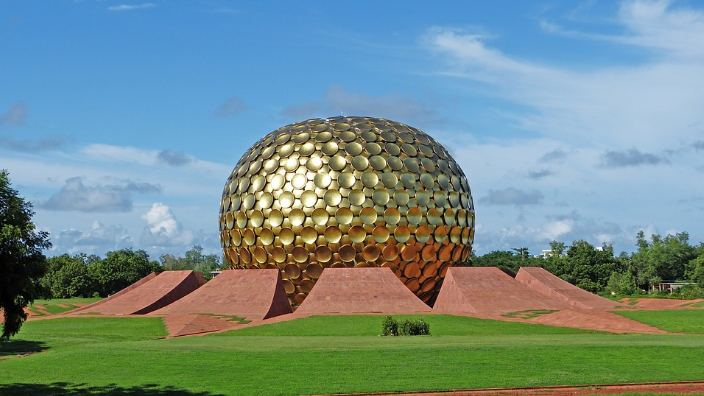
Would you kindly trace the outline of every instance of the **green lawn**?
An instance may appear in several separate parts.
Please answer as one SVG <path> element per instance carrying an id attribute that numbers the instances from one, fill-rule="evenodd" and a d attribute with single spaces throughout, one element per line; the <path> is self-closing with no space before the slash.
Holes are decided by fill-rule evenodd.
<path id="1" fill-rule="evenodd" d="M 157 339 L 166 333 L 159 318 L 65 318 L 26 322 L 18 337 L 1 345 L 0 360 L 0 395 L 50 394 L 75 396 L 83 394 L 144 395 L 282 395 L 439 390 L 495 387 L 512 387 L 690 380 L 704 380 L 704 337 L 692 335 L 619 335 L 527 324 L 438 315 L 422 315 L 430 325 L 431 336 L 401 337 L 380 337 L 382 316 L 314 317 L 208 336 L 171 339 Z M 21 358 L 13 356 L 33 348 L 44 352 Z"/>
<path id="2" fill-rule="evenodd" d="M 70 299 L 53 299 L 49 300 L 39 299 L 35 300 L 33 304 L 29 306 L 29 309 L 36 314 L 40 316 L 46 316 L 43 312 L 38 310 L 37 308 L 41 308 L 46 311 L 52 314 L 58 314 L 73 310 L 80 306 L 89 304 L 100 300 L 100 298 L 72 298 Z"/>
<path id="3" fill-rule="evenodd" d="M 680 309 L 676 310 L 634 311 L 615 311 L 615 313 L 628 318 L 645 323 L 670 332 L 696 334 L 704 334 L 704 310 L 694 309 L 691 310 Z"/>

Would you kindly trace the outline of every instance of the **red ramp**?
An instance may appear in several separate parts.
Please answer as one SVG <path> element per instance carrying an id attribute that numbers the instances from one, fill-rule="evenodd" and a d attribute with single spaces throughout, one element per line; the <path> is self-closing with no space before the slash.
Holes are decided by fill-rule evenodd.
<path id="1" fill-rule="evenodd" d="M 540 267 L 521 267 L 518 272 L 515 279 L 529 288 L 550 298 L 556 300 L 566 303 L 575 308 L 611 310 L 623 306 L 623 304 L 595 295 L 571 284 L 563 280 Z"/>
<path id="2" fill-rule="evenodd" d="M 553 300 L 525 286 L 495 267 L 450 267 L 448 271 L 434 307 L 435 312 L 463 313 L 503 314 L 513 312 L 531 310 L 557 310 L 569 308 L 565 303 Z"/>
<path id="3" fill-rule="evenodd" d="M 250 320 L 261 320 L 292 312 L 291 307 L 285 292 L 278 270 L 272 269 L 243 269 L 239 270 L 225 270 L 194 292 L 174 303 L 153 313 L 155 314 L 174 315 L 205 314 L 243 317 Z"/>
<path id="4" fill-rule="evenodd" d="M 165 271 L 157 274 L 153 273 L 112 296 L 97 302 L 75 310 L 71 313 L 96 313 L 108 315 L 146 314 L 168 305 L 197 289 L 204 283 L 202 275 L 190 270 L 184 271 Z"/>
<path id="5" fill-rule="evenodd" d="M 409 290 L 389 268 L 383 267 L 370 267 L 366 268 L 325 268 L 312 290 L 296 311 L 296 314 L 311 315 L 336 314 L 371 314 L 375 313 L 392 314 L 407 314 L 430 313 L 431 309 Z"/>

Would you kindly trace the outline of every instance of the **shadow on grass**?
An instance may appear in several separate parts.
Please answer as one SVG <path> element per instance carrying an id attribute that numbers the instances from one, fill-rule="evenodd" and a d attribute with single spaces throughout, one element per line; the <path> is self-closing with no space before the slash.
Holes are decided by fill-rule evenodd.
<path id="1" fill-rule="evenodd" d="M 9 358 L 18 355 L 25 355 L 44 351 L 49 348 L 43 342 L 19 340 L 0 341 L 0 359 Z"/>
<path id="2" fill-rule="evenodd" d="M 96 395 L 117 396 L 135 396 L 139 395 L 148 396 L 224 396 L 224 395 L 205 392 L 192 392 L 178 389 L 168 386 L 163 386 L 152 384 L 130 387 L 123 387 L 113 384 L 102 386 L 89 386 L 85 384 L 77 384 L 71 383 L 57 382 L 50 384 L 0 384 L 0 395 L 7 396 L 21 395 L 64 396 Z"/>

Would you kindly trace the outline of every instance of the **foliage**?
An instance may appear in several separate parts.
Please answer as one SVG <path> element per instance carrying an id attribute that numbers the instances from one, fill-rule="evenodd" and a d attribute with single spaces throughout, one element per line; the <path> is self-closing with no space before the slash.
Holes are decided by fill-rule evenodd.
<path id="1" fill-rule="evenodd" d="M 636 284 L 636 280 L 632 273 L 627 271 L 625 272 L 613 272 L 610 276 L 608 281 L 607 288 L 609 291 L 618 295 L 631 295 L 635 294 L 639 290 Z"/>
<path id="2" fill-rule="evenodd" d="M 3 170 L 0 175 L 0 307 L 3 311 L 4 321 L 3 328 L 0 340 L 5 340 L 17 333 L 26 317 L 24 308 L 41 295 L 41 288 L 39 284 L 39 278 L 46 272 L 46 259 L 41 250 L 51 248 L 48 233 L 36 230 L 32 220 L 34 214 L 31 204 L 19 196 L 17 191 L 11 188 L 8 173 Z"/>
<path id="3" fill-rule="evenodd" d="M 650 243 L 646 240 L 643 232 L 639 231 L 637 238 L 638 251 L 631 256 L 630 267 L 636 278 L 638 285 L 646 289 L 655 284 L 664 281 L 671 281 L 684 280 L 686 270 L 690 262 L 697 257 L 697 250 L 688 243 L 689 235 L 685 232 L 669 235 L 664 238 L 657 234 L 652 234 Z"/>
<path id="4" fill-rule="evenodd" d="M 144 277 L 152 272 L 160 270 L 160 267 L 156 261 L 150 261 L 147 253 L 143 250 L 122 249 L 114 252 L 108 252 L 106 258 L 96 262 L 89 266 L 89 271 L 91 276 L 97 285 L 97 291 L 101 297 L 106 297 L 119 291 Z"/>
<path id="5" fill-rule="evenodd" d="M 426 335 L 430 335 L 429 324 L 422 319 L 414 320 L 410 319 L 406 319 L 399 323 L 398 329 L 399 335 L 403 336 Z"/>
<path id="6" fill-rule="evenodd" d="M 530 256 L 527 248 L 517 248 L 512 251 L 494 251 L 482 256 L 471 256 L 468 266 L 481 267 L 497 267 L 508 273 L 516 275 L 520 267 L 537 266 L 541 266 L 543 263 L 542 258 L 537 258 Z"/>
<path id="7" fill-rule="evenodd" d="M 596 293 L 599 292 L 605 288 L 612 273 L 619 269 L 619 262 L 613 257 L 613 248 L 608 245 L 604 246 L 599 250 L 584 240 L 574 241 L 567 250 L 566 255 L 561 256 L 555 255 L 550 256 L 546 259 L 545 268 L 555 275 L 585 290 Z"/>
<path id="8" fill-rule="evenodd" d="M 201 273 L 205 279 L 209 279 L 213 276 L 209 273 L 222 267 L 221 259 L 217 254 L 205 255 L 203 253 L 203 249 L 200 245 L 196 245 L 185 252 L 185 257 L 181 257 L 177 255 L 167 254 L 160 256 L 160 263 L 163 270 L 192 270 Z"/>
<path id="9" fill-rule="evenodd" d="M 401 322 L 400 323 L 391 316 L 386 316 L 382 322 L 382 336 L 399 336 L 430 335 L 429 324 L 421 319 L 413 320 L 415 319 L 406 319 Z"/>
<path id="10" fill-rule="evenodd" d="M 382 322 L 382 336 L 395 336 L 399 335 L 398 330 L 398 322 L 390 316 L 386 316 Z"/>
<path id="11" fill-rule="evenodd" d="M 641 230 L 636 237 L 638 250 L 630 255 L 624 252 L 615 257 L 612 246 L 606 244 L 598 249 L 583 240 L 574 241 L 569 247 L 564 242 L 554 241 L 550 243 L 551 253 L 544 257 L 530 257 L 526 248 L 514 248 L 509 251 L 493 251 L 482 256 L 472 255 L 466 266 L 495 266 L 511 274 L 516 274 L 520 267 L 533 266 L 540 266 L 557 276 L 581 288 L 594 293 L 611 293 L 622 296 L 639 294 L 650 289 L 652 285 L 665 281 L 691 282 L 697 285 L 678 289 L 673 292 L 678 298 L 699 298 L 704 295 L 704 242 L 696 246 L 689 245 L 689 235 L 685 232 L 664 236 L 653 234 L 648 241 Z M 656 295 L 668 296 L 668 292 L 651 292 Z"/>
<path id="12" fill-rule="evenodd" d="M 45 297 L 50 298 L 88 297 L 92 295 L 96 292 L 96 283 L 91 274 L 88 268 L 91 263 L 97 262 L 99 258 L 95 256 L 87 256 L 84 254 L 79 254 L 72 256 L 66 254 L 58 256 L 47 258 L 47 272 L 40 282 L 43 288 Z"/>

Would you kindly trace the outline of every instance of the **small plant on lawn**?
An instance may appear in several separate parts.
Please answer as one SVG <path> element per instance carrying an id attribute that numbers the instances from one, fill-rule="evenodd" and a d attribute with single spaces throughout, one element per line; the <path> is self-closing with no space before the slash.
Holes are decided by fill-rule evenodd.
<path id="1" fill-rule="evenodd" d="M 421 319 L 417 320 L 412 320 L 408 319 L 401 322 L 398 322 L 390 316 L 386 316 L 382 323 L 382 335 L 387 336 L 395 336 L 399 335 L 403 336 L 422 335 L 430 335 L 429 324 Z"/>
<path id="2" fill-rule="evenodd" d="M 386 316 L 382 322 L 382 335 L 385 336 L 395 336 L 399 335 L 398 332 L 398 322 L 395 320 L 390 316 Z"/>

